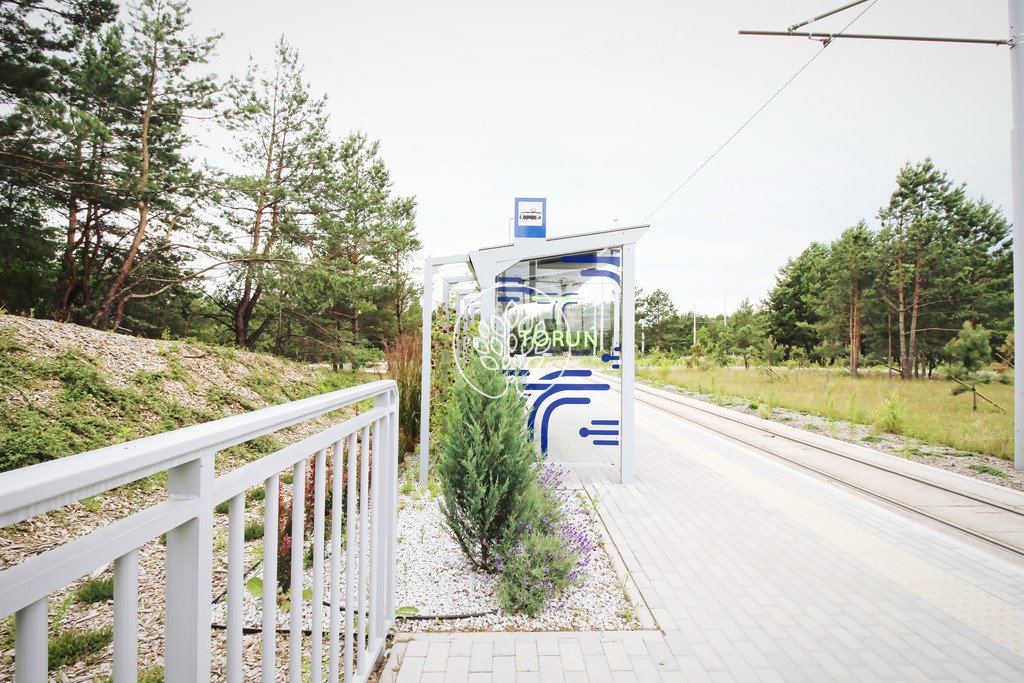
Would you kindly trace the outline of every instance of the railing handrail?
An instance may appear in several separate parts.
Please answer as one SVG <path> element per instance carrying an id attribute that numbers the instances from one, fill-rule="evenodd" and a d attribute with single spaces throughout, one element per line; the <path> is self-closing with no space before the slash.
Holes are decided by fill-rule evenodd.
<path id="1" fill-rule="evenodd" d="M 398 388 L 394 380 L 379 380 L 277 406 L 272 406 L 126 442 L 18 469 L 0 474 L 0 528 L 168 469 L 193 459 L 198 451 L 218 451 L 382 394 Z"/>

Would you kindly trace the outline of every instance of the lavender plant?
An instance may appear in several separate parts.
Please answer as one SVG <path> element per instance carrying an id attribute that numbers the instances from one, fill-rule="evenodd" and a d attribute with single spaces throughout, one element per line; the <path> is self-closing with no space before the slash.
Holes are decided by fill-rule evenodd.
<path id="1" fill-rule="evenodd" d="M 555 607 L 567 589 L 579 582 L 596 546 L 593 535 L 584 520 L 573 520 L 564 513 L 564 505 L 573 493 L 563 486 L 564 472 L 556 466 L 546 465 L 540 471 L 536 485 L 531 493 L 538 498 L 531 507 L 535 514 L 522 530 L 522 541 L 499 553 L 495 563 L 501 574 L 497 595 L 499 603 L 505 612 L 521 612 L 533 617 L 545 609 Z"/>

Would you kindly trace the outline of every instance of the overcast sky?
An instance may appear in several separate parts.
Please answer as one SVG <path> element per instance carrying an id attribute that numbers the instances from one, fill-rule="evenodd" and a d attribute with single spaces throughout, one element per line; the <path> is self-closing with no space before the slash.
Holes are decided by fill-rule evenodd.
<path id="1" fill-rule="evenodd" d="M 358 128 L 379 139 L 398 193 L 417 195 L 419 232 L 427 255 L 441 255 L 506 242 L 514 196 L 547 197 L 549 237 L 641 223 L 686 176 L 821 47 L 800 38 L 740 37 L 739 28 L 784 30 L 790 24 L 845 4 L 846 0 L 622 1 L 577 0 L 344 2 L 301 0 L 192 0 L 195 30 L 225 33 L 213 65 L 218 74 L 243 73 L 249 56 L 268 63 L 280 33 L 299 49 L 314 89 L 328 93 L 333 126 L 339 135 Z M 877 209 L 889 198 L 899 166 L 931 155 L 939 167 L 1010 214 L 1008 56 L 1006 47 L 851 41 L 836 41 L 713 161 L 650 220 L 652 228 L 638 247 L 638 285 L 667 290 L 680 308 L 715 314 L 744 298 L 763 299 L 781 265 L 813 240 L 829 240 L 862 218 L 875 225 Z M 849 30 L 859 32 L 1002 38 L 1007 35 L 1006 0 L 880 0 Z M 866 4 L 815 25 L 818 30 L 840 30 Z"/>

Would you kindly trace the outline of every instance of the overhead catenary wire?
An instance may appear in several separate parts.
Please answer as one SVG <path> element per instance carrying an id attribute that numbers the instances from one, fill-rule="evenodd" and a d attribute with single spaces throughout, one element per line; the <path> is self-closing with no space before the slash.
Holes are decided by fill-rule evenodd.
<path id="1" fill-rule="evenodd" d="M 1010 43 L 1010 39 L 993 39 L 923 36 L 868 34 L 855 34 L 851 33 L 837 34 L 821 32 L 779 31 L 754 30 L 740 30 L 738 35 L 787 37 L 803 37 L 828 43 L 837 38 L 871 40 L 880 40 L 918 42 L 928 42 L 974 44 L 1002 46 Z"/>
<path id="2" fill-rule="evenodd" d="M 822 54 L 823 50 L 819 50 L 791 76 L 729 136 L 707 157 L 652 211 L 648 215 L 642 222 L 647 223 L 659 211 L 727 146 L 799 76 Z M 879 1 L 871 0 L 869 5 L 861 11 L 835 35 L 841 36 L 868 11 Z"/>
<path id="3" fill-rule="evenodd" d="M 834 15 L 851 8 L 867 2 L 869 0 L 856 0 L 856 1 L 812 18 L 789 26 L 787 30 L 791 33 L 797 29 L 823 19 Z"/>

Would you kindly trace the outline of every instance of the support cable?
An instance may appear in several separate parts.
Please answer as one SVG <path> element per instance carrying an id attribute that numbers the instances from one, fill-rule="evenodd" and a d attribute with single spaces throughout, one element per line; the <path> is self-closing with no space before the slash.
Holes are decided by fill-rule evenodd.
<path id="1" fill-rule="evenodd" d="M 869 0 L 858 0 L 831 11 L 792 25 L 788 27 L 787 31 L 791 33 L 797 29 L 820 20 L 839 13 L 868 1 Z"/>
<path id="2" fill-rule="evenodd" d="M 692 173 L 669 194 L 641 223 L 649 223 L 651 218 L 662 208 L 705 167 L 762 112 L 805 70 L 821 55 L 824 50 L 817 52 L 807 61 L 788 79 L 723 142 L 707 157 L 702 161 Z M 853 18 L 842 30 L 837 33 L 836 37 L 842 36 L 847 30 L 878 2 L 878 0 L 871 0 L 870 4 Z"/>

